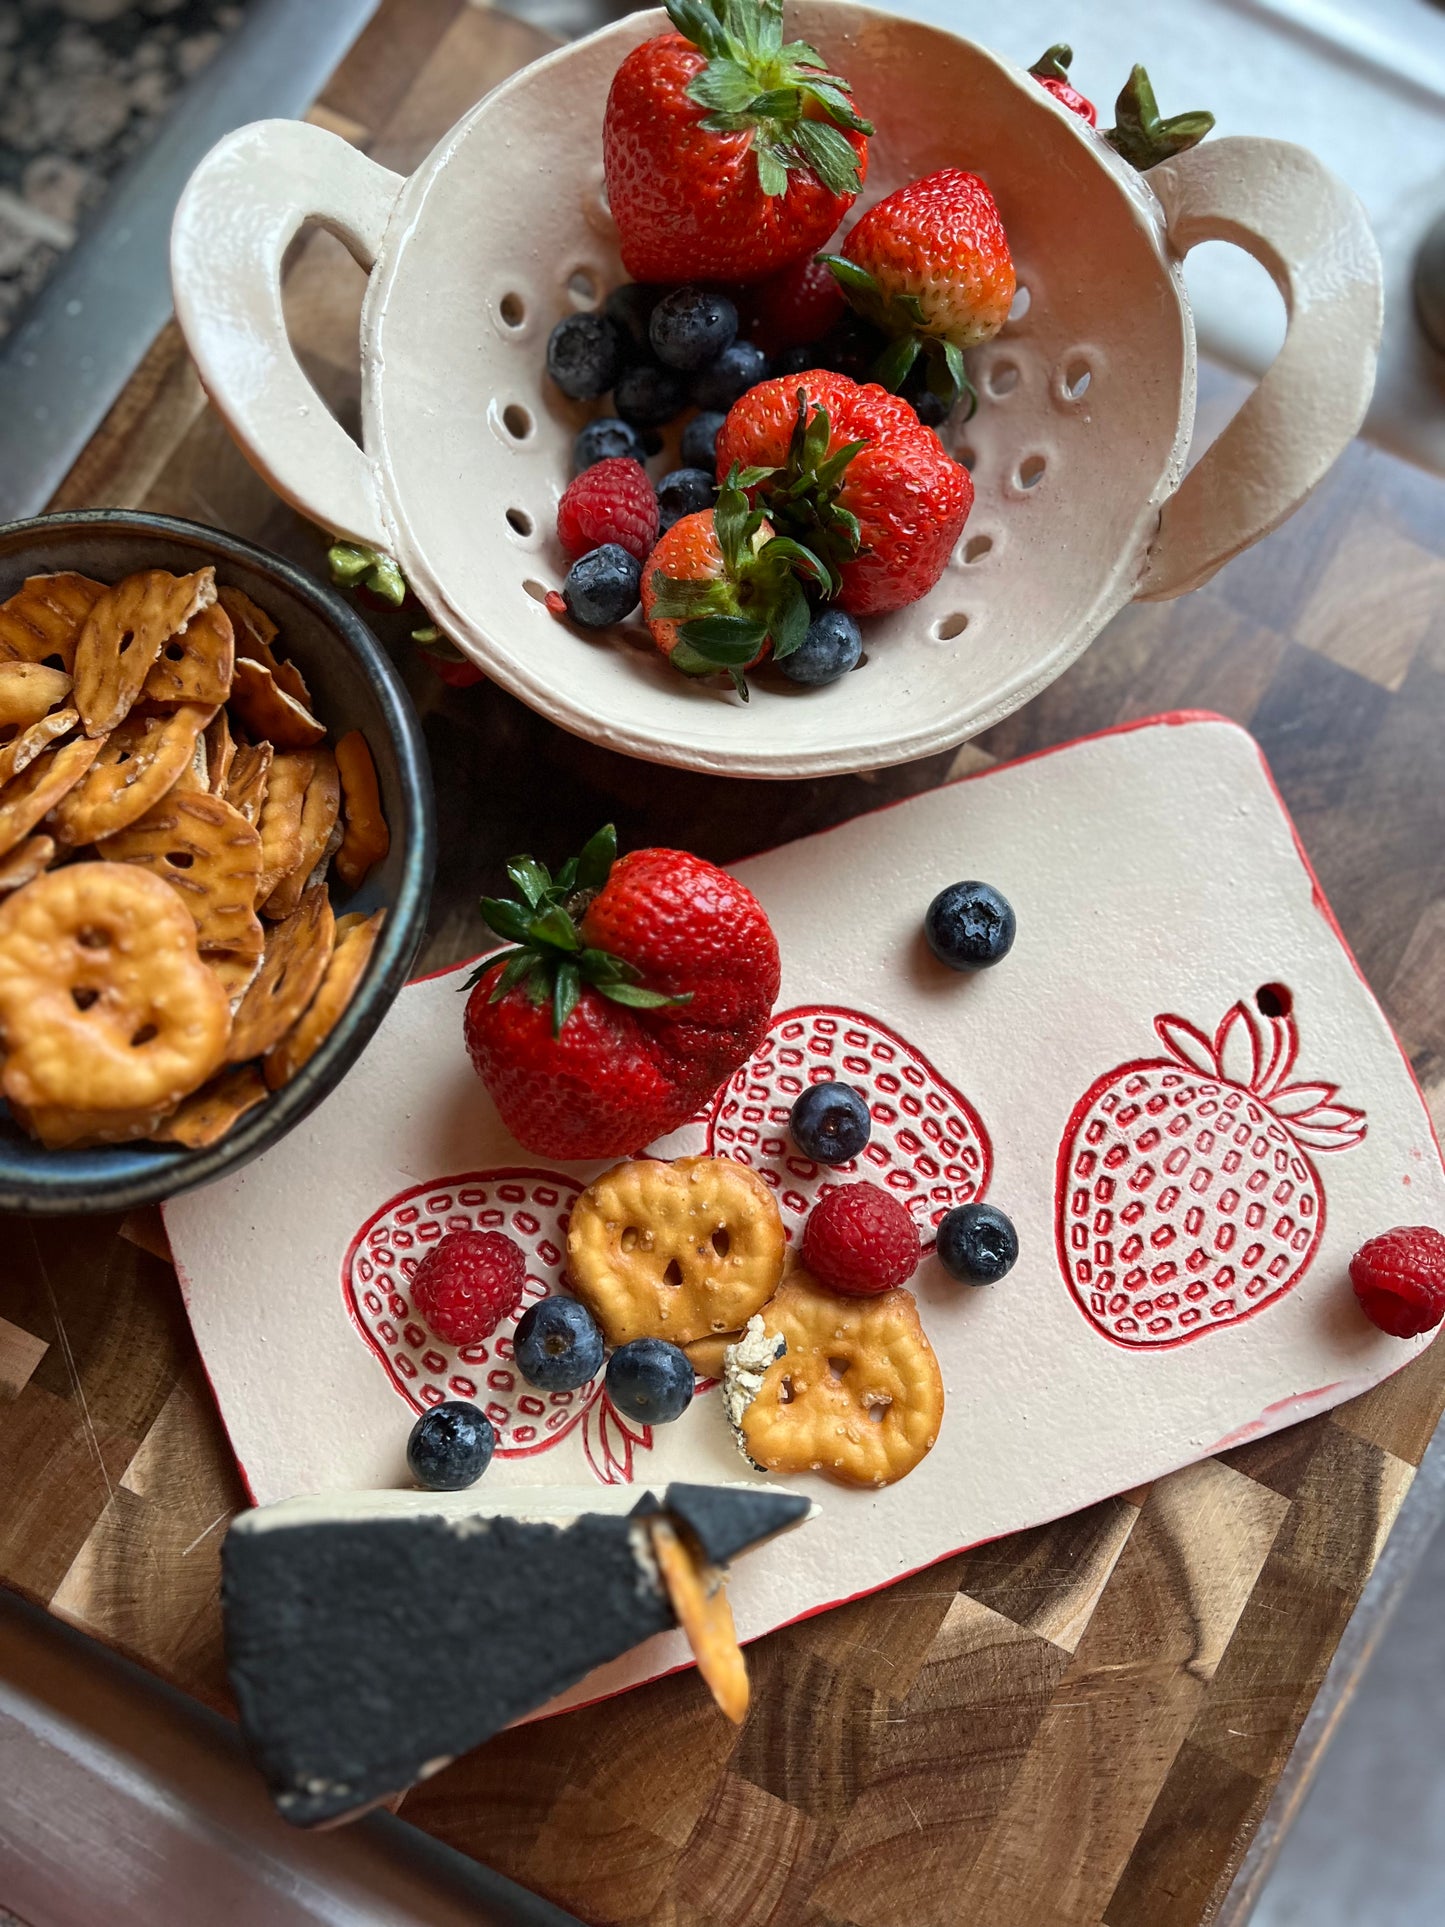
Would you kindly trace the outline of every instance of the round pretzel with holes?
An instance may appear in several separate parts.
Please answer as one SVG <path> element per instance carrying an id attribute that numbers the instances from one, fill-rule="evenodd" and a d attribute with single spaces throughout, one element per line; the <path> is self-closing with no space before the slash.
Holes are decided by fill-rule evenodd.
<path id="1" fill-rule="evenodd" d="M 572 1210 L 568 1235 L 568 1276 L 573 1290 L 593 1313 L 611 1347 L 648 1335 L 683 1345 L 709 1334 L 736 1331 L 772 1296 L 782 1273 L 786 1241 L 778 1208 L 767 1185 L 751 1170 L 725 1159 L 695 1157 L 668 1163 L 644 1158 L 619 1164 L 589 1184 Z"/>
<path id="2" fill-rule="evenodd" d="M 219 981 L 200 959 L 192 916 L 167 883 L 139 869 L 99 861 L 77 863 L 39 877 L 0 904 L 0 1031 L 6 1047 L 3 1093 L 47 1141 L 72 1142 L 80 1113 L 93 1119 L 89 1136 L 141 1137 L 224 1061 L 231 1020 L 229 1001 Z"/>
<path id="3" fill-rule="evenodd" d="M 912 1293 L 900 1287 L 868 1298 L 841 1297 L 824 1289 L 800 1266 L 795 1267 L 761 1315 L 765 1332 L 783 1336 L 786 1350 L 767 1368 L 757 1392 L 741 1415 L 740 1428 L 747 1455 L 762 1469 L 777 1472 L 817 1472 L 849 1485 L 879 1487 L 901 1479 L 921 1462 L 936 1441 L 944 1410 L 944 1388 L 937 1359 L 924 1332 Z"/>

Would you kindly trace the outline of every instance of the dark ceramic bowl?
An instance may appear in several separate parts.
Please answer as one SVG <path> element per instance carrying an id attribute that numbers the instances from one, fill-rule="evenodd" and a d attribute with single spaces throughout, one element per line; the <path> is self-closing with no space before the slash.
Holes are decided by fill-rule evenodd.
<path id="1" fill-rule="evenodd" d="M 204 525 L 132 511 L 92 511 L 54 515 L 0 527 L 0 600 L 14 593 L 27 575 L 70 569 L 109 583 L 142 568 L 160 567 L 182 574 L 214 561 L 219 582 L 240 587 L 272 616 L 314 693 L 317 711 L 334 740 L 351 727 L 362 730 L 374 755 L 391 842 L 389 855 L 349 900 L 332 890 L 337 913 L 386 906 L 388 914 L 362 984 L 331 1035 L 295 1078 L 240 1121 L 216 1146 L 195 1152 L 141 1142 L 74 1150 L 48 1150 L 23 1133 L 0 1104 L 0 1211 L 39 1214 L 99 1213 L 127 1209 L 174 1195 L 236 1169 L 281 1139 L 333 1089 L 359 1057 L 405 980 L 423 934 L 436 857 L 432 784 L 419 725 L 398 674 L 365 624 L 337 594 L 281 558 Z"/>

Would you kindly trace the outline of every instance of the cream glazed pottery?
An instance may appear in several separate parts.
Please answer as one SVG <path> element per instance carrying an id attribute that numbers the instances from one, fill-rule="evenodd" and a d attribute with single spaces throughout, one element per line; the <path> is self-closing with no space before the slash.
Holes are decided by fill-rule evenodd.
<path id="1" fill-rule="evenodd" d="M 925 1245 L 946 1208 L 983 1197 L 1012 1218 L 1021 1252 L 1006 1280 L 978 1290 L 952 1282 L 930 1249 L 909 1282 L 944 1379 L 946 1403 L 934 1450 L 903 1480 L 877 1492 L 810 1475 L 769 1481 L 820 1506 L 809 1526 L 739 1565 L 731 1596 L 744 1639 L 880 1585 L 964 1547 L 1064 1515 L 1351 1399 L 1417 1356 L 1437 1334 L 1401 1342 L 1370 1326 L 1352 1294 L 1347 1266 L 1362 1241 L 1398 1222 L 1445 1225 L 1445 1176 L 1423 1097 L 1331 917 L 1253 740 L 1220 717 L 1167 716 L 990 770 L 738 864 L 778 934 L 783 980 L 768 1037 L 700 1119 L 651 1148 L 665 1157 L 709 1151 L 749 1163 L 772 1187 L 792 1242 L 823 1183 L 870 1178 L 907 1204 Z M 602 1383 L 540 1396 L 515 1373 L 509 1326 L 460 1351 L 425 1331 L 409 1294 L 418 1259 L 450 1226 L 502 1229 L 528 1252 L 528 1301 L 562 1286 L 565 1214 L 599 1164 L 548 1165 L 509 1137 L 458 1035 L 463 965 L 405 989 L 363 1060 L 305 1131 L 219 1182 L 166 1204 L 164 1218 L 205 1368 L 252 1496 L 262 1504 L 306 1492 L 403 1486 L 407 1435 L 419 1411 L 448 1397 L 484 1404 L 498 1435 L 480 1495 L 526 1515 L 540 1488 L 593 1486 L 597 1508 L 628 1509 L 642 1489 L 760 1478 L 735 1450 L 721 1388 L 705 1383 L 676 1424 L 646 1428 L 612 1408 Z M 919 922 L 963 850 L 1017 909 L 1019 935 L 1005 963 L 965 981 L 930 957 Z M 856 1166 L 823 1171 L 787 1141 L 790 1094 L 824 1065 L 869 1095 L 874 1133 Z M 669 1634 L 607 1669 L 605 1684 L 628 1684 L 686 1661 L 685 1643 Z M 1206 1464 L 1154 1500 L 1189 1512 L 1232 1475 Z"/>
<path id="2" fill-rule="evenodd" d="M 1131 597 L 1166 599 L 1192 589 L 1294 510 L 1357 431 L 1371 390 L 1382 308 L 1380 257 L 1357 199 L 1305 149 L 1261 138 L 1216 138 L 1141 177 L 1020 68 L 952 34 L 839 0 L 795 0 L 788 24 L 855 81 L 860 108 L 876 123 L 864 204 L 944 164 L 981 172 L 998 198 L 1018 268 L 1020 292 L 1004 332 L 970 359 L 982 401 L 974 421 L 947 429 L 951 450 L 971 466 L 978 495 L 957 553 L 928 599 L 867 625 L 861 670 L 822 690 L 763 675 L 746 707 L 726 688 L 676 677 L 651 648 L 638 618 L 612 632 L 580 633 L 548 615 L 542 600 L 566 570 L 553 528 L 576 430 L 594 409 L 565 400 L 544 375 L 545 342 L 555 321 L 624 279 L 602 186 L 602 121 L 610 78 L 627 51 L 669 25 L 660 11 L 633 15 L 524 69 L 479 103 L 405 181 L 316 126 L 273 120 L 238 129 L 201 162 L 176 211 L 172 258 L 177 314 L 207 390 L 248 457 L 279 493 L 322 526 L 393 555 L 437 622 L 488 675 L 562 727 L 613 749 L 669 764 L 760 778 L 814 776 L 878 766 L 943 750 L 999 721 L 1054 679 Z M 1261 260 L 1285 296 L 1290 322 L 1281 353 L 1230 426 L 1186 476 L 1195 405 L 1195 338 L 1180 262 L 1192 246 L 1227 239 Z M 279 274 L 288 243 L 310 221 L 336 233 L 371 275 L 362 317 L 363 448 L 347 437 L 308 382 L 286 338 Z"/>

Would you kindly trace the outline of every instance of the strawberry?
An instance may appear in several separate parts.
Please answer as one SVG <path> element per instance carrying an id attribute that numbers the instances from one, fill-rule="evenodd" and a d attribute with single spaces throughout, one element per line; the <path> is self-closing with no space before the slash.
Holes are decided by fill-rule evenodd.
<path id="1" fill-rule="evenodd" d="M 464 1022 L 468 1052 L 510 1132 L 531 1152 L 558 1160 L 621 1158 L 687 1122 L 762 1041 L 780 981 L 779 950 L 763 909 L 749 891 L 722 870 L 688 853 L 649 848 L 618 859 L 615 829 L 608 825 L 553 877 L 540 862 L 521 856 L 507 866 L 520 900 L 483 899 L 485 920 L 512 947 L 484 962 L 473 979 Z"/>
<path id="2" fill-rule="evenodd" d="M 906 401 L 873 384 L 860 385 L 844 375 L 816 370 L 763 382 L 734 404 L 718 436 L 717 457 L 720 475 L 736 465 L 783 537 L 793 537 L 840 582 L 838 603 L 853 614 L 877 614 L 902 607 L 928 594 L 941 575 L 972 506 L 973 486 L 968 471 L 952 459 Z"/>
<path id="3" fill-rule="evenodd" d="M 808 257 L 748 290 L 739 290 L 743 334 L 772 356 L 788 348 L 808 346 L 822 339 L 846 313 L 846 303 L 837 281 L 825 263 Z"/>
<path id="4" fill-rule="evenodd" d="M 903 187 L 876 204 L 846 235 L 841 255 L 823 255 L 853 307 L 892 339 L 872 371 L 876 379 L 895 391 L 908 375 L 921 351 L 930 357 L 930 385 L 947 405 L 970 390 L 962 352 L 993 337 L 1006 321 L 1015 293 L 1015 271 L 1004 226 L 992 195 L 978 175 L 947 167 Z"/>
<path id="5" fill-rule="evenodd" d="M 683 517 L 662 536 L 648 561 L 641 590 L 644 617 L 659 649 L 682 674 L 704 676 L 726 671 L 745 701 L 748 693 L 743 673 L 771 651 L 780 660 L 797 650 L 806 634 L 811 616 L 798 573 L 808 576 L 830 591 L 834 585 L 830 573 L 812 553 L 790 538 L 777 537 L 760 509 L 752 508 L 742 486 L 756 477 L 730 473 L 714 508 Z"/>
<path id="6" fill-rule="evenodd" d="M 1075 1106 L 1056 1167 L 1057 1246 L 1060 1264 L 1079 1307 L 1101 1333 L 1122 1346 L 1139 1348 L 1177 1345 L 1251 1316 L 1287 1293 L 1307 1274 L 1323 1230 L 1324 1194 L 1308 1151 L 1346 1150 L 1365 1137 L 1364 1114 L 1339 1104 L 1334 1084 L 1289 1082 L 1300 1044 L 1291 1010 L 1259 1019 L 1242 1001 L 1231 1008 L 1212 1037 L 1178 1015 L 1161 1015 L 1154 1024 L 1167 1056 L 1133 1061 L 1105 1073 Z"/>
<path id="7" fill-rule="evenodd" d="M 1098 122 L 1095 106 L 1069 83 L 1068 73 L 1073 57 L 1072 48 L 1066 44 L 1060 43 L 1050 47 L 1028 71 L 1053 97 L 1092 126 Z"/>
<path id="8" fill-rule="evenodd" d="M 647 40 L 622 60 L 610 89 L 604 124 L 604 163 L 609 204 L 618 227 L 622 259 L 633 280 L 656 283 L 757 280 L 817 251 L 851 207 L 866 174 L 868 123 L 854 111 L 848 82 L 828 72 L 821 53 L 803 41 L 782 42 L 782 0 L 668 0 L 667 11 L 678 32 Z"/>

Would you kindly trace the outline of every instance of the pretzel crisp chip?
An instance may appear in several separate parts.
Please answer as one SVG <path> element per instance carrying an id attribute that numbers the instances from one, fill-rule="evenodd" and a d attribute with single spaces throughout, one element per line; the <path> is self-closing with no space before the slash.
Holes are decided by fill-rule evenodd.
<path id="1" fill-rule="evenodd" d="M 46 870 L 54 859 L 57 845 L 50 836 L 37 833 L 13 848 L 0 862 L 0 895 L 7 895 L 29 883 Z"/>
<path id="2" fill-rule="evenodd" d="M 125 578 L 98 598 L 85 621 L 75 649 L 75 699 L 89 736 L 101 736 L 116 726 L 130 710 L 163 646 L 215 600 L 214 568 L 206 567 L 182 578 L 160 570 L 142 571 Z"/>
<path id="3" fill-rule="evenodd" d="M 0 904 L 0 1030 L 7 1050 L 0 1082 L 7 1097 L 47 1144 L 109 1141 L 147 1135 L 180 1099 L 221 1065 L 230 1029 L 230 1009 L 222 988 L 197 955 L 193 923 L 178 898 L 155 877 L 105 862 L 83 862 L 48 872 Z"/>
<path id="4" fill-rule="evenodd" d="M 224 708 L 219 708 L 205 730 L 207 781 L 211 793 L 226 797 L 227 784 L 237 751 L 237 747 L 230 729 L 228 713 Z"/>
<path id="5" fill-rule="evenodd" d="M 273 646 L 279 633 L 276 623 L 242 590 L 223 586 L 218 592 L 218 599 L 230 617 L 235 631 L 237 657 L 254 660 L 270 670 L 279 688 L 308 710 L 313 706 L 310 691 L 300 670 L 293 662 L 278 655 Z"/>
<path id="6" fill-rule="evenodd" d="M 379 910 L 357 921 L 339 920 L 334 949 L 317 993 L 295 1026 L 264 1056 L 263 1071 L 268 1087 L 274 1091 L 290 1081 L 319 1050 L 344 1013 L 362 980 L 384 921 L 385 910 Z M 342 921 L 349 925 L 343 934 Z"/>
<path id="7" fill-rule="evenodd" d="M 90 610 L 105 591 L 105 585 L 72 571 L 28 577 L 20 589 L 0 606 L 0 660 L 21 660 L 43 664 L 57 658 L 67 673 L 72 670 L 77 639 Z"/>
<path id="8" fill-rule="evenodd" d="M 0 748 L 0 788 L 25 770 L 43 750 L 66 735 L 78 725 L 79 717 L 76 709 L 67 707 L 53 711 L 19 732 Z"/>
<path id="9" fill-rule="evenodd" d="M 202 960 L 216 975 L 226 991 L 233 1011 L 237 1009 L 261 970 L 265 953 L 236 952 L 223 950 L 206 950 L 201 953 Z"/>
<path id="10" fill-rule="evenodd" d="M 330 835 L 307 879 L 305 888 L 309 889 L 326 881 L 332 860 L 336 854 L 343 839 L 343 827 L 339 813 Z"/>
<path id="11" fill-rule="evenodd" d="M 252 659 L 237 660 L 231 692 L 231 704 L 249 732 L 255 738 L 268 740 L 281 750 L 300 750 L 315 746 L 325 739 L 326 729 L 305 706 L 281 689 L 271 671 Z"/>
<path id="12" fill-rule="evenodd" d="M 701 1674 L 720 1710 L 735 1724 L 742 1724 L 749 1708 L 750 1690 L 746 1662 L 740 1648 L 722 1571 L 705 1560 L 666 1516 L 654 1516 L 647 1521 L 647 1529 L 660 1576 L 680 1626 L 686 1636 Z"/>
<path id="13" fill-rule="evenodd" d="M 250 823 L 254 825 L 258 823 L 266 798 L 274 752 L 272 744 L 264 742 L 235 748 L 228 776 L 218 793 Z"/>
<path id="14" fill-rule="evenodd" d="M 176 781 L 175 788 L 202 794 L 210 794 L 207 748 L 205 735 L 203 730 L 196 735 L 190 756 Z"/>
<path id="15" fill-rule="evenodd" d="M 745 1456 L 761 1469 L 776 1472 L 818 1472 L 850 1486 L 881 1487 L 904 1477 L 919 1464 L 935 1444 L 944 1410 L 944 1387 L 938 1363 L 922 1327 L 912 1294 L 900 1287 L 872 1297 L 845 1297 L 828 1292 L 798 1265 L 730 1351 L 725 1368 L 725 1395 L 729 1416 Z"/>
<path id="16" fill-rule="evenodd" d="M 101 748 L 100 741 L 79 737 L 41 751 L 22 773 L 0 790 L 0 856 L 9 852 L 37 826 L 83 777 Z"/>
<path id="17" fill-rule="evenodd" d="M 568 1276 L 574 1292 L 595 1316 L 610 1347 L 649 1335 L 683 1345 L 711 1333 L 735 1331 L 774 1294 L 782 1275 L 786 1244 L 778 1207 L 769 1188 L 753 1170 L 725 1159 L 698 1157 L 667 1163 L 646 1158 L 621 1163 L 591 1182 L 572 1208 L 567 1243 Z"/>
<path id="18" fill-rule="evenodd" d="M 336 857 L 336 872 L 346 889 L 355 890 L 374 866 L 384 860 L 390 848 L 389 830 L 382 812 L 377 775 L 370 749 L 362 732 L 353 730 L 340 737 L 334 750 L 344 799 L 344 836 Z"/>
<path id="19" fill-rule="evenodd" d="M 272 920 L 285 919 L 293 914 L 314 871 L 329 843 L 338 819 L 340 790 L 336 759 L 328 748 L 316 750 L 314 768 L 304 796 L 300 825 L 300 852 L 296 865 L 289 874 L 281 879 L 260 905 L 262 916 Z"/>
<path id="20" fill-rule="evenodd" d="M 183 628 L 163 643 L 140 691 L 145 700 L 156 703 L 201 704 L 211 707 L 224 703 L 230 694 L 234 664 L 234 643 L 232 625 L 224 609 L 214 603 L 198 611 Z"/>
<path id="21" fill-rule="evenodd" d="M 314 751 L 289 751 L 272 755 L 265 792 L 257 821 L 263 852 L 262 874 L 258 884 L 258 902 L 265 902 L 278 883 L 296 869 L 302 856 L 302 823 L 306 794 L 316 767 Z"/>
<path id="22" fill-rule="evenodd" d="M 335 920 L 324 885 L 308 890 L 293 914 L 269 928 L 261 967 L 235 1012 L 229 1054 L 236 1063 L 264 1055 L 295 1025 L 310 1004 L 323 979 L 333 951 Z"/>
<path id="23" fill-rule="evenodd" d="M 112 861 L 139 866 L 167 882 L 190 909 L 201 950 L 227 950 L 260 955 L 264 937 L 253 907 L 261 861 L 261 838 L 236 810 L 218 797 L 190 792 L 172 792 L 125 830 L 98 845 L 99 854 Z"/>
<path id="24" fill-rule="evenodd" d="M 113 836 L 136 821 L 170 792 L 190 765 L 200 734 L 212 714 L 209 708 L 185 704 L 169 713 L 143 714 L 133 712 L 96 746 L 98 752 L 84 776 L 51 813 L 51 826 L 60 841 L 75 847 Z"/>
<path id="25" fill-rule="evenodd" d="M 42 664 L 16 660 L 0 662 L 0 727 L 28 728 L 40 720 L 70 695 L 72 684 L 70 676 L 64 672 Z"/>
<path id="26" fill-rule="evenodd" d="M 188 1149 L 204 1149 L 221 1140 L 240 1119 L 270 1095 L 258 1068 L 250 1064 L 227 1070 L 188 1096 L 151 1134 L 157 1142 L 178 1144 Z"/>

